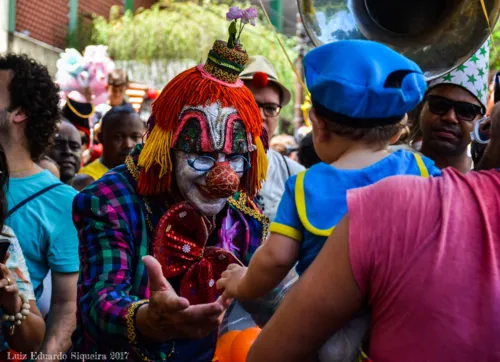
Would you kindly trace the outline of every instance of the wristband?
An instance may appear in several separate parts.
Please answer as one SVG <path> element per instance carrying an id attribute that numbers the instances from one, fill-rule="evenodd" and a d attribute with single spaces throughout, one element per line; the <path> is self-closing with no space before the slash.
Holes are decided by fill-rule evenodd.
<path id="1" fill-rule="evenodd" d="M 21 293 L 19 293 L 19 297 L 21 298 L 22 302 L 21 311 L 13 315 L 9 315 L 3 312 L 1 319 L 4 324 L 9 327 L 9 333 L 11 336 L 14 334 L 16 326 L 20 326 L 30 313 L 30 306 L 28 297 Z"/>
<path id="2" fill-rule="evenodd" d="M 149 304 L 149 300 L 147 299 L 135 302 L 130 306 L 126 315 L 127 327 L 128 340 L 133 349 L 136 354 L 142 361 L 151 362 L 155 362 L 156 360 L 149 357 L 140 351 L 138 338 L 140 333 L 136 326 L 136 316 L 139 309 L 142 305 Z M 169 359 L 174 352 L 175 354 L 175 342 L 172 342 L 172 349 L 168 355 L 160 352 L 161 358 L 157 361 L 165 361 L 168 357 Z"/>

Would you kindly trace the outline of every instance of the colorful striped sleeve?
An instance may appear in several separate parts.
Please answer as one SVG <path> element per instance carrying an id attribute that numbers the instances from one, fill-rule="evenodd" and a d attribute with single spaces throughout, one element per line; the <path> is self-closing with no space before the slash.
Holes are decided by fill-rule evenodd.
<path id="1" fill-rule="evenodd" d="M 84 342 L 75 349 L 86 352 L 93 351 L 102 352 L 132 350 L 128 340 L 127 313 L 134 302 L 149 298 L 148 277 L 140 256 L 147 255 L 147 248 L 143 244 L 147 242 L 145 221 L 142 216 L 140 201 L 131 185 L 119 175 L 113 173 L 107 175 L 75 197 L 73 205 L 73 219 L 79 235 L 79 252 L 81 264 L 78 286 L 78 319 L 77 336 L 82 337 Z M 169 343 L 158 343 L 140 340 L 138 348 L 152 359 L 161 359 L 166 356 L 165 352 L 172 348 Z"/>
<path id="2" fill-rule="evenodd" d="M 93 195 L 87 192 L 83 192 L 75 197 L 73 213 L 75 224 L 78 230 L 80 243 L 79 250 L 80 258 L 82 262 L 78 287 L 80 312 L 86 330 L 93 338 L 111 340 L 115 342 L 127 343 L 126 313 L 131 304 L 140 298 L 129 295 L 132 277 L 130 273 L 133 269 L 131 263 L 133 253 L 132 249 L 133 239 L 125 221 L 118 214 L 105 197 Z"/>

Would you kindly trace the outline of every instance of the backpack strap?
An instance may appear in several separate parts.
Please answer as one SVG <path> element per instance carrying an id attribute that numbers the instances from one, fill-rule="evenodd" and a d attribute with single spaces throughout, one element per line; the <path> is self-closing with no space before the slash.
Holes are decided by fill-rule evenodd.
<path id="1" fill-rule="evenodd" d="M 47 192 L 59 186 L 63 185 L 63 183 L 55 183 L 51 185 L 50 185 L 35 193 L 25 199 L 16 205 L 11 209 L 8 211 L 7 218 L 11 216 L 22 207 L 31 201 L 42 195 Z"/>
<path id="2" fill-rule="evenodd" d="M 282 157 L 283 161 L 285 164 L 287 170 L 288 178 L 292 175 L 291 174 L 289 166 L 284 155 L 280 153 L 281 157 Z"/>

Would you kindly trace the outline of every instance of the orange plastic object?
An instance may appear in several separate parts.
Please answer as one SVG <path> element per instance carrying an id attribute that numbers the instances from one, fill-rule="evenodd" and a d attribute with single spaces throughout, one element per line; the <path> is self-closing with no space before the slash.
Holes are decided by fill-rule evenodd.
<path id="1" fill-rule="evenodd" d="M 246 362 L 247 356 L 251 347 L 257 338 L 262 329 L 254 327 L 244 330 L 237 335 L 232 344 L 231 351 L 231 362 Z"/>
<path id="2" fill-rule="evenodd" d="M 231 348 L 233 342 L 237 336 L 242 331 L 236 330 L 230 331 L 224 334 L 218 339 L 214 356 L 212 362 L 231 362 Z"/>

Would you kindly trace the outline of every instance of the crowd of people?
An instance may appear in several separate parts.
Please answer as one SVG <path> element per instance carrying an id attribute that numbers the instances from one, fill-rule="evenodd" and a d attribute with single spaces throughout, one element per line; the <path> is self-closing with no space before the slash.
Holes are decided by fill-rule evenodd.
<path id="1" fill-rule="evenodd" d="M 228 42 L 216 41 L 205 64 L 186 70 L 169 82 L 153 105 L 151 119 L 143 121 L 124 95 L 129 82 L 126 72 L 114 69 L 108 76 L 108 103 L 98 106 L 67 97 L 61 101 L 59 89 L 44 66 L 24 54 L 0 55 L 0 291 L 2 360 L 120 360 L 213 361 L 222 317 L 229 306 L 265 298 L 292 272 L 299 276 L 252 346 L 247 360 L 253 362 L 278 361 L 443 361 L 500 361 L 500 351 L 495 342 L 500 331 L 497 311 L 500 250 L 498 245 L 500 106 L 488 102 L 492 95 L 487 42 L 470 60 L 444 76 L 427 83 L 418 65 L 382 44 L 368 41 L 341 41 L 314 48 L 305 57 L 304 70 L 312 105 L 309 116 L 313 131 L 303 137 L 276 135 L 280 112 L 291 100 L 291 92 L 280 82 L 271 60 L 258 55 L 249 56 L 232 31 Z M 478 153 L 472 132 L 479 121 L 490 143 Z M 234 9 L 227 17 L 233 21 L 254 16 L 250 8 L 240 14 Z"/>

